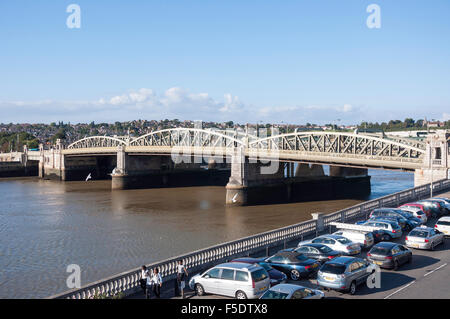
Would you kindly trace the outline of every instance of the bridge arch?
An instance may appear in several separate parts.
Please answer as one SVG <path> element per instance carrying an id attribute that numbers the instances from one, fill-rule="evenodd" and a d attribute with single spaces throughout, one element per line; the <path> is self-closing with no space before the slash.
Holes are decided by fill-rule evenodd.
<path id="1" fill-rule="evenodd" d="M 125 140 L 113 137 L 105 136 L 90 136 L 92 137 L 87 137 L 76 141 L 71 144 L 66 148 L 69 149 L 85 149 L 90 148 L 111 147 L 116 147 L 122 145 L 127 145 L 127 142 Z"/>
<path id="2" fill-rule="evenodd" d="M 305 152 L 324 153 L 340 155 L 350 154 L 363 156 L 391 158 L 410 159 L 415 160 L 421 158 L 425 152 L 424 149 L 389 139 L 366 135 L 350 133 L 330 132 L 297 132 L 273 136 L 256 140 L 249 143 L 249 150 L 269 150 L 288 151 Z"/>
<path id="3" fill-rule="evenodd" d="M 245 143 L 236 136 L 232 136 L 213 130 L 189 128 L 172 128 L 152 132 L 136 138 L 130 141 L 129 146 L 159 146 L 176 147 L 174 146 L 191 147 L 197 146 L 204 147 L 236 147 L 244 144 Z"/>

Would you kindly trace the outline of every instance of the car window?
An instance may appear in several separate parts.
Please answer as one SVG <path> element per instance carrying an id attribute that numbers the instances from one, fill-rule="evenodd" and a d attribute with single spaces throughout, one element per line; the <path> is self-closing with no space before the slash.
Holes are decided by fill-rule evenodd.
<path id="1" fill-rule="evenodd" d="M 350 265 L 349 270 L 352 272 L 358 270 L 360 268 L 360 264 L 358 262 L 354 262 Z"/>
<path id="2" fill-rule="evenodd" d="M 312 243 L 325 243 L 325 239 L 323 238 L 317 238 L 313 240 Z"/>
<path id="3" fill-rule="evenodd" d="M 334 245 L 335 244 L 335 240 L 331 239 L 326 239 L 325 243 L 328 244 Z"/>
<path id="4" fill-rule="evenodd" d="M 243 271 L 238 271 L 238 270 L 236 271 L 235 280 L 240 281 L 247 282 L 248 280 L 248 273 Z"/>
<path id="5" fill-rule="evenodd" d="M 295 250 L 302 253 L 309 252 L 310 248 L 309 250 L 309 247 L 307 247 L 303 246 L 305 247 L 300 247 Z"/>
<path id="6" fill-rule="evenodd" d="M 428 231 L 420 230 L 414 230 L 409 233 L 409 236 L 425 238 L 428 237 Z"/>
<path id="7" fill-rule="evenodd" d="M 261 299 L 287 299 L 285 298 L 289 295 L 287 293 L 283 293 L 271 290 L 267 290 L 261 297 Z"/>
<path id="8" fill-rule="evenodd" d="M 314 254 L 318 254 L 319 252 L 316 248 L 310 247 L 309 252 Z"/>
<path id="9" fill-rule="evenodd" d="M 450 221 L 439 221 L 438 220 L 437 225 L 446 226 L 450 226 Z"/>
<path id="10" fill-rule="evenodd" d="M 233 280 L 234 278 L 234 270 L 232 269 L 223 269 L 221 275 L 221 279 L 229 280 Z"/>
<path id="11" fill-rule="evenodd" d="M 293 294 L 291 298 L 292 299 L 302 299 L 308 296 L 308 294 L 306 293 L 304 288 L 303 288 L 296 290 Z"/>
<path id="12" fill-rule="evenodd" d="M 321 267 L 320 271 L 324 273 L 337 274 L 342 274 L 344 273 L 346 268 L 345 265 L 332 263 L 326 263 Z"/>
<path id="13" fill-rule="evenodd" d="M 392 248 L 391 252 L 393 253 L 391 254 L 396 254 L 400 252 L 399 248 L 398 247 L 394 247 L 395 248 Z"/>
<path id="14" fill-rule="evenodd" d="M 350 244 L 351 242 L 349 239 L 345 238 L 339 238 L 336 240 L 342 244 Z"/>
<path id="15" fill-rule="evenodd" d="M 210 278 L 219 278 L 219 274 L 221 269 L 219 268 L 214 268 L 209 271 L 208 270 L 207 276 L 208 274 Z"/>
<path id="16" fill-rule="evenodd" d="M 269 259 L 270 262 L 282 262 L 286 259 L 283 256 L 277 255 L 275 256 L 274 256 L 270 258 Z"/>
<path id="17" fill-rule="evenodd" d="M 268 279 L 268 273 L 263 269 L 259 269 L 252 272 L 251 273 L 252 278 L 254 282 L 258 282 L 266 279 L 267 277 Z"/>
<path id="18" fill-rule="evenodd" d="M 328 253 L 332 251 L 332 249 L 330 247 L 326 246 L 322 246 L 318 249 L 323 253 Z"/>

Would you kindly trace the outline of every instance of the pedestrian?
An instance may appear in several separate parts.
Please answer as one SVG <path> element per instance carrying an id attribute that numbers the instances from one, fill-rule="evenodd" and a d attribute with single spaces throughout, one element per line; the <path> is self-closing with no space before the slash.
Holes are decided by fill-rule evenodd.
<path id="1" fill-rule="evenodd" d="M 180 291 L 182 299 L 184 299 L 185 278 L 185 277 L 189 276 L 185 266 L 183 264 L 183 260 L 179 260 L 178 262 L 177 271 L 177 291 L 176 295 L 178 296 Z"/>
<path id="2" fill-rule="evenodd" d="M 147 278 L 149 275 L 147 268 L 144 264 L 141 268 L 141 278 L 139 282 L 140 282 L 140 286 L 143 290 L 145 295 L 146 291 L 146 286 Z"/>
<path id="3" fill-rule="evenodd" d="M 159 272 L 159 269 L 157 268 L 156 267 L 153 271 L 153 275 L 151 280 L 152 284 L 152 290 L 156 297 L 156 298 L 160 298 L 160 294 L 162 285 L 162 278 Z"/>
<path id="4" fill-rule="evenodd" d="M 148 269 L 146 280 L 146 290 L 145 296 L 146 294 L 146 299 L 151 299 L 152 289 L 153 286 L 152 273 L 151 269 Z"/>

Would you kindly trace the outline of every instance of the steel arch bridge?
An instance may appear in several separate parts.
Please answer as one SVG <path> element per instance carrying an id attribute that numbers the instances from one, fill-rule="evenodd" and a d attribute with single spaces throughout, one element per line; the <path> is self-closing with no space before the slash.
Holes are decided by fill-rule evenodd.
<path id="1" fill-rule="evenodd" d="M 359 167 L 368 167 L 402 169 L 413 170 L 422 166 L 425 152 L 424 146 L 416 141 L 403 138 L 399 140 L 362 134 L 331 132 L 298 132 L 261 138 L 239 132 L 222 131 L 205 129 L 179 128 L 173 128 L 152 132 L 136 138 L 121 138 L 105 136 L 95 136 L 82 139 L 71 144 L 61 152 L 68 155 L 83 155 L 109 153 L 115 153 L 118 147 L 123 147 L 125 152 L 132 154 L 170 154 L 176 149 L 182 149 L 185 154 L 230 155 L 235 148 L 242 148 L 245 155 L 253 158 L 286 161 L 294 161 L 354 166 Z"/>

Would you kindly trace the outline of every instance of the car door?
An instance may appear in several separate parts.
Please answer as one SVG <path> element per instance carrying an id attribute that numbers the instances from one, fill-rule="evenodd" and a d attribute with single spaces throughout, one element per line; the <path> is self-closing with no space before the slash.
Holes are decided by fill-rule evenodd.
<path id="1" fill-rule="evenodd" d="M 286 267 L 284 262 L 285 258 L 282 256 L 276 255 L 271 257 L 267 260 L 272 267 L 280 271 L 287 273 L 289 273 L 287 268 Z"/>
<path id="2" fill-rule="evenodd" d="M 404 247 L 403 245 L 399 245 L 398 247 L 399 247 L 400 252 L 402 256 L 402 263 L 406 263 L 409 259 L 409 250 Z"/>
<path id="3" fill-rule="evenodd" d="M 235 295 L 236 288 L 236 284 L 234 280 L 235 271 L 234 269 L 230 269 L 224 268 L 221 273 L 220 275 L 220 279 L 218 281 L 217 293 L 221 295 L 229 296 L 234 297 Z"/>
<path id="4" fill-rule="evenodd" d="M 210 270 L 202 277 L 201 283 L 206 293 L 217 294 L 219 290 L 220 277 L 222 269 L 220 268 L 214 268 Z"/>
<path id="5" fill-rule="evenodd" d="M 392 255 L 393 261 L 397 261 L 399 265 L 403 263 L 402 255 L 398 245 L 396 246 L 395 246 L 391 249 L 391 253 Z"/>

